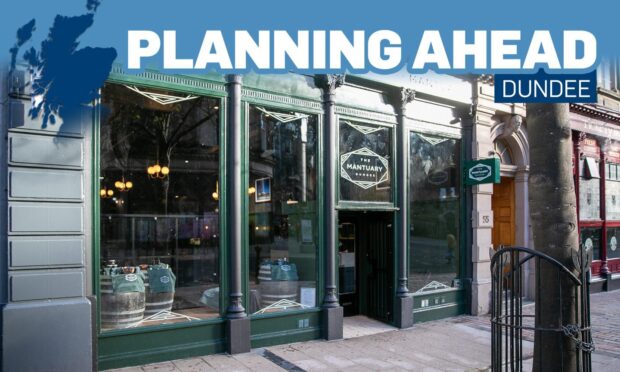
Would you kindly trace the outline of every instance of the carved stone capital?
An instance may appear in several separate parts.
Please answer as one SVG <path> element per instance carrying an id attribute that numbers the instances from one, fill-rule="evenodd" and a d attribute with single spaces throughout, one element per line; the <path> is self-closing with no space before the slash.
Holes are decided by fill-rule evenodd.
<path id="1" fill-rule="evenodd" d="M 398 112 L 404 115 L 405 111 L 406 105 L 414 100 L 416 94 L 415 90 L 408 88 L 396 88 L 388 92 L 388 100 L 390 104 L 394 106 L 397 111 Z"/>
<path id="2" fill-rule="evenodd" d="M 315 75 L 314 79 L 315 81 L 315 85 L 320 88 L 324 90 L 324 93 L 329 94 L 334 92 L 334 90 L 341 86 L 345 83 L 345 74 L 322 74 L 320 75 Z"/>
<path id="3" fill-rule="evenodd" d="M 408 88 L 404 88 L 400 89 L 400 102 L 399 102 L 401 106 L 404 106 L 409 103 L 413 101 L 415 98 L 416 93 L 415 90 Z"/>

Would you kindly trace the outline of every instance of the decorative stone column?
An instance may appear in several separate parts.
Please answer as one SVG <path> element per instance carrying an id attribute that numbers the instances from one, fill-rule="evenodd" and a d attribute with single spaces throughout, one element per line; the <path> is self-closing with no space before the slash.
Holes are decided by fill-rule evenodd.
<path id="1" fill-rule="evenodd" d="M 515 242 L 516 246 L 526 247 L 530 248 L 533 247 L 530 243 L 530 233 L 531 227 L 529 209 L 529 196 L 528 192 L 529 170 L 529 166 L 520 166 L 515 175 L 515 203 L 516 207 L 515 214 L 515 229 Z M 536 276 L 535 269 L 535 262 L 531 259 L 525 267 L 526 282 L 525 285 L 525 298 L 532 300 L 535 298 L 535 280 Z"/>
<path id="2" fill-rule="evenodd" d="M 316 86 L 322 89 L 323 93 L 324 121 L 323 125 L 324 169 L 324 206 L 325 266 L 325 293 L 323 301 L 323 327 L 326 340 L 342 339 L 343 335 L 343 309 L 339 304 L 337 294 L 336 258 L 338 242 L 338 215 L 336 209 L 336 196 L 338 153 L 337 121 L 335 115 L 335 90 L 344 84 L 345 75 L 316 75 L 315 80 Z"/>
<path id="3" fill-rule="evenodd" d="M 396 203 L 398 210 L 396 214 L 397 225 L 395 244 L 397 263 L 397 283 L 396 296 L 394 304 L 394 324 L 400 328 L 407 328 L 413 326 L 413 298 L 409 292 L 408 286 L 409 270 L 407 256 L 409 245 L 409 210 L 408 198 L 409 184 L 408 180 L 409 156 L 409 135 L 406 126 L 406 105 L 415 99 L 415 91 L 408 88 L 402 88 L 391 93 L 391 101 L 396 110 L 397 120 L 396 167 L 397 171 L 396 186 L 397 190 Z"/>
<path id="4" fill-rule="evenodd" d="M 228 214 L 228 223 L 227 234 L 228 248 L 229 305 L 226 311 L 227 321 L 227 351 L 232 354 L 250 352 L 250 320 L 245 311 L 243 304 L 242 265 L 242 224 L 243 218 L 242 213 L 243 209 L 242 160 L 242 148 L 243 124 L 241 120 L 241 91 L 242 79 L 241 75 L 226 75 L 226 85 L 228 94 L 227 101 L 228 118 L 227 123 L 227 172 L 228 176 L 225 189 L 226 193 L 226 207 Z"/>
<path id="5" fill-rule="evenodd" d="M 472 252 L 471 256 L 472 264 L 471 313 L 475 315 L 488 314 L 490 307 L 491 277 L 490 270 L 490 253 L 493 249 L 492 242 L 493 213 L 492 204 L 493 184 L 471 185 L 472 201 L 471 219 L 472 223 Z M 493 152 L 493 144 L 490 138 L 490 131 L 493 124 L 492 117 L 496 111 L 479 103 L 474 106 L 474 122 L 472 126 L 472 159 L 488 158 Z"/>

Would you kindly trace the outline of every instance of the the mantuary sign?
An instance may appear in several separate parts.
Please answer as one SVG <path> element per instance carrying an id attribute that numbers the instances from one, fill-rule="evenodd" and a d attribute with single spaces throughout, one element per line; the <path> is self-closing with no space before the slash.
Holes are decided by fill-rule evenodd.
<path id="1" fill-rule="evenodd" d="M 387 159 L 375 153 L 369 149 L 364 147 L 341 155 L 340 164 L 341 162 L 341 177 L 364 189 L 366 189 L 381 184 L 389 179 L 389 163 Z"/>
<path id="2" fill-rule="evenodd" d="M 465 162 L 464 173 L 465 185 L 473 185 L 491 183 L 500 183 L 500 159 L 495 157 L 491 158 L 474 160 Z"/>

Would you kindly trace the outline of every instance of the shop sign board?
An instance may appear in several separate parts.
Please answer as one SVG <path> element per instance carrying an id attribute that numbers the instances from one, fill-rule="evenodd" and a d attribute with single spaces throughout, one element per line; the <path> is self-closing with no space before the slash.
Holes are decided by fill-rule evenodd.
<path id="1" fill-rule="evenodd" d="M 495 157 L 491 158 L 474 160 L 465 162 L 464 169 L 464 175 L 465 185 L 473 185 L 493 183 L 500 183 L 500 159 Z"/>

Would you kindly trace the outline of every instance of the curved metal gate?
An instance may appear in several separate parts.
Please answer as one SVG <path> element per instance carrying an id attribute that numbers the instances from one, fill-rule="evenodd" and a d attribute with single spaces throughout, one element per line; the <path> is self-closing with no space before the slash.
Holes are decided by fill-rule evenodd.
<path id="1" fill-rule="evenodd" d="M 492 371 L 522 371 L 524 367 L 524 340 L 535 341 L 534 352 L 543 355 L 550 350 L 557 355 L 561 355 L 560 360 L 569 360 L 571 364 L 576 363 L 576 371 L 591 371 L 591 354 L 594 350 L 591 334 L 589 300 L 589 283 L 591 251 L 581 250 L 573 256 L 573 268 L 569 268 L 550 256 L 528 248 L 520 247 L 504 247 L 495 252 L 491 259 L 492 289 L 491 319 L 492 327 Z M 537 291 L 544 285 L 547 292 L 558 294 L 546 303 L 544 307 L 539 304 L 524 307 L 523 301 L 525 272 L 527 264 L 536 272 L 535 286 Z M 574 357 L 564 358 L 566 349 L 574 347 Z M 556 370 L 562 370 L 569 366 L 558 365 Z M 541 370 L 541 366 L 533 366 L 535 370 Z"/>

